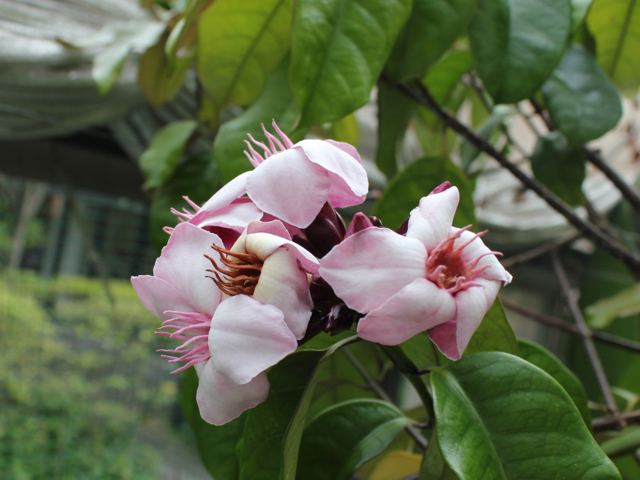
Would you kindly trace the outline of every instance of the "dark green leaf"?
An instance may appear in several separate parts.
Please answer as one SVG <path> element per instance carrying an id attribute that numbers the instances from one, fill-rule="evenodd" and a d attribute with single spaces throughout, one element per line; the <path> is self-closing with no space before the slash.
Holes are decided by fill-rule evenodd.
<path id="1" fill-rule="evenodd" d="M 601 445 L 602 450 L 609 456 L 611 457 L 623 455 L 636 451 L 640 446 L 640 427 L 636 426 L 633 426 L 626 429 L 610 439 L 605 441 Z"/>
<path id="2" fill-rule="evenodd" d="M 268 375 L 270 386 L 269 396 L 266 401 L 249 411 L 246 417 L 244 434 L 237 447 L 237 453 L 240 466 L 240 480 L 272 480 L 276 479 L 291 480 L 295 478 L 299 447 L 308 409 L 318 377 L 318 373 L 322 363 L 341 347 L 353 341 L 353 336 L 324 351 L 305 350 L 293 353 L 269 370 Z"/>
<path id="3" fill-rule="evenodd" d="M 379 217 L 387 228 L 396 229 L 400 226 L 418 204 L 420 199 L 429 194 L 432 190 L 443 182 L 448 181 L 460 190 L 460 202 L 453 225 L 460 227 L 475 223 L 474 208 L 471 185 L 459 168 L 448 159 L 443 157 L 425 157 L 415 161 L 395 176 L 372 210 L 372 215 Z"/>
<path id="4" fill-rule="evenodd" d="M 411 15 L 400 34 L 387 63 L 387 70 L 392 80 L 401 81 L 417 77 L 422 77 L 429 67 L 435 63 L 464 31 L 470 20 L 478 0 L 414 0 Z"/>
<path id="5" fill-rule="evenodd" d="M 633 94 L 640 83 L 640 57 L 638 53 L 640 49 L 640 2 L 633 0 L 594 0 L 587 16 L 587 24 L 591 33 L 595 38 L 597 47 L 597 59 L 600 66 L 619 88 L 627 90 Z"/>
<path id="6" fill-rule="evenodd" d="M 422 462 L 420 473 L 420 480 L 458 480 L 458 478 L 444 460 L 437 439 L 437 426 L 430 440 Z"/>
<path id="7" fill-rule="evenodd" d="M 198 385 L 198 376 L 194 368 L 189 368 L 184 372 L 181 396 L 181 402 L 184 415 L 194 432 L 197 446 L 202 460 L 205 467 L 216 480 L 236 480 L 238 476 L 238 464 L 235 451 L 236 444 L 242 434 L 245 414 L 222 426 L 216 426 L 208 424 L 201 418 L 196 400 L 196 393 Z"/>
<path id="8" fill-rule="evenodd" d="M 463 480 L 534 478 L 574 480 L 597 479 L 621 479 L 620 474 L 594 440 L 568 395 L 552 377 L 518 357 L 498 352 L 487 352 L 467 356 L 431 374 L 439 444 L 444 458 L 457 475 Z"/>
<path id="9" fill-rule="evenodd" d="M 571 0 L 571 34 L 574 35 L 584 20 L 593 1 L 594 0 Z"/>
<path id="10" fill-rule="evenodd" d="M 176 168 L 188 141 L 198 125 L 197 121 L 193 120 L 183 120 L 171 123 L 157 132 L 147 149 L 140 157 L 140 167 L 146 179 L 143 188 L 148 189 L 160 187 L 171 177 Z"/>
<path id="11" fill-rule="evenodd" d="M 218 171 L 210 153 L 204 153 L 193 157 L 180 165 L 172 177 L 161 187 L 155 192 L 150 211 L 150 219 L 149 226 L 151 239 L 158 253 L 167 242 L 169 236 L 162 230 L 164 226 L 174 227 L 178 222 L 178 218 L 170 211 L 172 207 L 181 210 L 186 207 L 190 208 L 182 197 L 187 195 L 200 206 L 215 193 L 220 185 Z"/>
<path id="12" fill-rule="evenodd" d="M 497 105 L 491 114 L 478 128 L 476 133 L 484 139 L 488 139 L 492 138 L 499 128 L 513 113 L 513 109 L 503 105 Z M 480 153 L 479 149 L 468 141 L 464 141 L 461 146 L 460 150 L 461 164 L 463 168 L 466 172 Z"/>
<path id="13" fill-rule="evenodd" d="M 539 345 L 523 340 L 518 340 L 519 352 L 519 356 L 530 363 L 542 369 L 556 380 L 564 389 L 570 397 L 580 413 L 587 427 L 591 430 L 591 416 L 585 391 L 579 380 L 568 368 L 563 365 L 561 361 L 550 352 Z"/>
<path id="14" fill-rule="evenodd" d="M 412 115 L 415 110 L 415 103 L 405 94 L 386 82 L 379 82 L 377 99 L 378 105 L 378 144 L 376 154 L 376 163 L 380 170 L 390 179 L 398 172 L 398 162 L 401 158 L 403 143 L 407 126 Z"/>
<path id="15" fill-rule="evenodd" d="M 288 61 L 284 60 L 277 69 L 267 76 L 265 87 L 259 99 L 249 108 L 239 116 L 223 124 L 218 131 L 214 143 L 214 150 L 221 174 L 225 180 L 229 181 L 244 172 L 253 168 L 243 152 L 246 148 L 244 140 L 248 139 L 247 134 L 252 134 L 256 139 L 260 139 L 263 135 L 261 124 L 265 125 L 274 135 L 276 133 L 270 123 L 274 118 L 281 129 L 286 133 L 293 127 L 299 112 L 288 86 L 287 79 Z"/>
<path id="16" fill-rule="evenodd" d="M 597 64 L 589 52 L 579 45 L 573 45 L 566 52 L 557 68 L 542 87 L 548 110 L 555 125 L 564 133 L 572 144 L 582 144 L 601 136 L 616 125 L 622 114 L 621 100 L 617 90 Z"/>
<path id="17" fill-rule="evenodd" d="M 411 0 L 297 0 L 292 29 L 292 61 L 290 71 L 290 82 L 293 94 L 301 110 L 300 125 L 304 127 L 342 118 L 368 102 L 372 87 L 376 82 L 397 35 L 410 13 Z"/>
<path id="18" fill-rule="evenodd" d="M 319 414 L 304 430 L 300 451 L 297 479 L 312 480 L 349 480 L 358 467 L 384 450 L 410 422 L 397 408 L 383 401 L 371 399 L 356 399 L 334 405 Z"/>
<path id="19" fill-rule="evenodd" d="M 266 75 L 280 63 L 289 48 L 289 37 L 293 4 L 293 0 L 245 0 L 241 1 L 217 1 L 201 14 L 198 23 L 198 74 L 203 86 L 207 92 L 211 103 L 209 117 L 217 118 L 222 108 L 230 104 L 247 105 L 255 101 L 263 89 Z"/>
<path id="20" fill-rule="evenodd" d="M 469 29 L 469 35 L 473 53 L 479 73 L 487 89 L 496 103 L 514 103 L 533 95 L 552 72 L 561 58 L 568 38 L 571 20 L 570 4 L 569 0 L 480 0 Z"/>
<path id="21" fill-rule="evenodd" d="M 439 103 L 451 109 L 456 110 L 456 108 L 451 108 L 450 102 L 454 89 L 464 74 L 473 69 L 473 58 L 470 50 L 457 50 L 449 53 L 433 66 L 423 80 L 424 84 Z"/>
<path id="22" fill-rule="evenodd" d="M 636 284 L 612 296 L 602 299 L 590 305 L 586 308 L 587 320 L 591 327 L 600 329 L 608 327 L 617 317 L 626 317 L 640 313 L 640 284 Z"/>
<path id="23" fill-rule="evenodd" d="M 582 189 L 582 183 L 585 177 L 585 159 L 579 148 L 569 146 L 565 138 L 558 132 L 552 132 L 539 138 L 531 158 L 531 166 L 536 179 L 542 183 L 570 206 L 577 206 L 582 204 L 584 200 Z"/>

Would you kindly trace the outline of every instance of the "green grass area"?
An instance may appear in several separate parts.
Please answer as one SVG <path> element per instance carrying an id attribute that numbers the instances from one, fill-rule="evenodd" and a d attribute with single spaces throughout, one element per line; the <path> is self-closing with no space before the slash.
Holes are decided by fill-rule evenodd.
<path id="1" fill-rule="evenodd" d="M 155 479 L 161 453 L 137 439 L 140 428 L 166 430 L 177 393 L 176 383 L 167 374 L 173 369 L 154 350 L 169 346 L 167 339 L 153 334 L 160 322 L 140 304 L 128 280 L 109 281 L 110 299 L 100 281 L 86 278 L 59 278 L 48 281 L 29 273 L 0 271 L 0 471 L 5 479 Z"/>

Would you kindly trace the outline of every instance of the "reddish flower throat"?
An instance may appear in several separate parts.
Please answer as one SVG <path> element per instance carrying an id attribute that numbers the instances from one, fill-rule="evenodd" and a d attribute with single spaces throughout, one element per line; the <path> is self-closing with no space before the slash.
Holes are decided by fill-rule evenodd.
<path id="1" fill-rule="evenodd" d="M 226 268 L 221 268 L 214 259 L 207 255 L 204 256 L 212 263 L 214 268 L 206 271 L 213 273 L 215 277 L 210 277 L 221 291 L 230 296 L 241 294 L 249 295 L 253 295 L 256 286 L 263 266 L 263 262 L 253 254 L 233 252 L 214 245 L 211 247 L 220 254 L 220 260 Z"/>

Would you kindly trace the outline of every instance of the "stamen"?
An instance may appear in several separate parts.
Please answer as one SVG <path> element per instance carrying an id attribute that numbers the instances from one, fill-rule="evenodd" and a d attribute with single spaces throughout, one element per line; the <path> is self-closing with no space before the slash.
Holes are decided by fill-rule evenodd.
<path id="1" fill-rule="evenodd" d="M 272 120 L 272 124 L 274 128 L 278 134 L 282 139 L 287 149 L 291 148 L 294 144 L 291 141 L 287 136 L 287 135 L 283 133 L 276 123 L 274 118 L 274 120 Z"/>
<path id="2" fill-rule="evenodd" d="M 247 140 L 245 140 L 245 142 L 251 154 L 250 156 L 245 150 L 245 153 L 254 167 L 256 167 L 261 164 L 264 160 L 264 159 L 260 154 L 256 152 L 251 143 Z"/>
<path id="3" fill-rule="evenodd" d="M 239 295 L 237 294 L 253 295 L 253 294 L 258 283 L 263 264 L 261 260 L 252 254 L 235 252 L 225 249 L 216 245 L 212 245 L 212 249 L 216 250 L 220 255 L 220 261 L 227 269 L 222 268 L 211 256 L 204 255 L 212 264 L 214 269 L 205 270 L 211 273 L 215 276 L 208 276 L 223 293 L 229 296 Z"/>
<path id="4" fill-rule="evenodd" d="M 280 151 L 285 151 L 286 149 L 280 140 L 269 132 L 266 129 L 262 123 L 262 128 L 265 135 L 268 139 L 271 145 L 275 142 L 275 144 L 279 147 Z M 280 133 L 281 138 L 284 134 L 280 132 Z M 277 153 L 277 149 L 276 151 L 274 147 L 274 153 Z"/>
<path id="5" fill-rule="evenodd" d="M 253 143 L 259 146 L 263 149 L 265 157 L 265 159 L 271 157 L 272 153 L 268 147 L 263 143 L 256 140 L 254 138 L 249 132 L 247 135 Z"/>

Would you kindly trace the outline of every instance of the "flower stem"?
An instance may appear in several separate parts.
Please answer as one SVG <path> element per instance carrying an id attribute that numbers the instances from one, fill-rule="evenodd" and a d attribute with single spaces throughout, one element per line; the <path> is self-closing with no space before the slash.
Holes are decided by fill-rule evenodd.
<path id="1" fill-rule="evenodd" d="M 412 385 L 418 394 L 427 412 L 428 417 L 427 426 L 430 427 L 435 425 L 435 415 L 434 411 L 433 400 L 424 382 L 421 377 L 421 373 L 418 369 L 399 346 L 380 345 L 380 347 Z"/>

